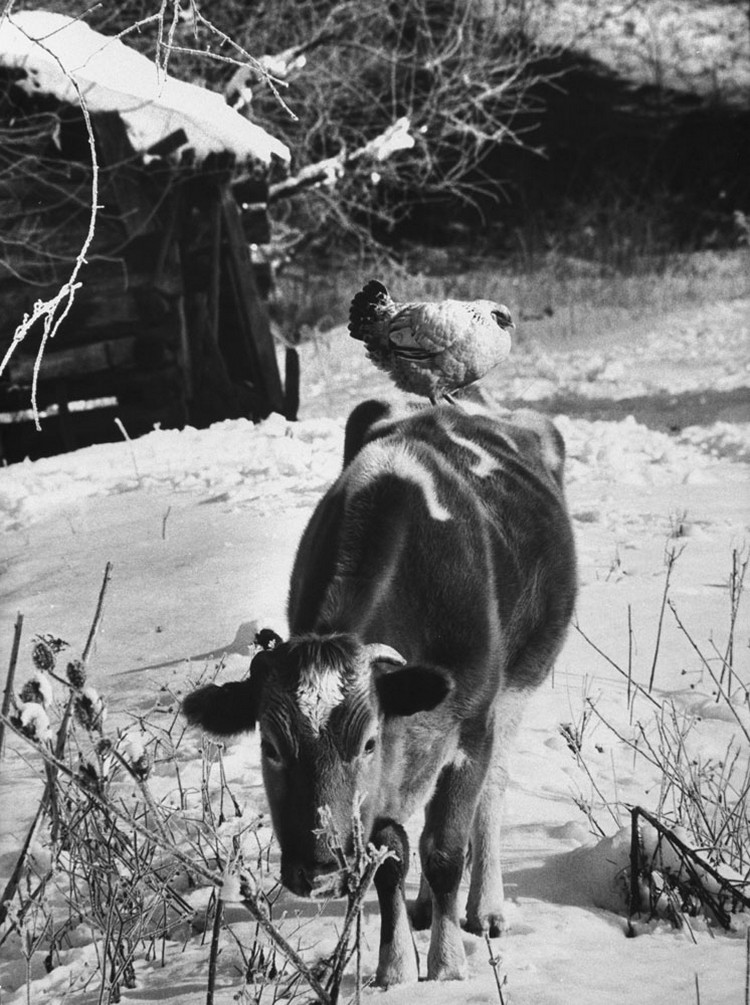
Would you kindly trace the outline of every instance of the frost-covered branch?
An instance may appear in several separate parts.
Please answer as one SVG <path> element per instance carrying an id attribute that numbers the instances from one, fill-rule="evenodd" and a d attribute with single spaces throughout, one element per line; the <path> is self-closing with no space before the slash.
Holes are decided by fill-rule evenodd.
<path id="1" fill-rule="evenodd" d="M 411 149 L 415 142 L 410 130 L 410 123 L 408 117 L 401 117 L 377 137 L 350 153 L 345 150 L 325 160 L 306 166 L 294 176 L 270 186 L 268 198 L 269 204 L 291 197 L 305 190 L 319 186 L 334 187 L 346 172 L 361 162 L 369 162 L 373 165 L 384 162 L 398 151 Z"/>
<path id="2" fill-rule="evenodd" d="M 40 369 L 45 349 L 49 340 L 54 337 L 71 309 L 76 293 L 82 284 L 77 277 L 86 263 L 86 256 L 94 238 L 99 207 L 99 170 L 94 133 L 90 115 L 82 90 L 78 82 L 56 54 L 40 40 L 30 38 L 28 34 L 19 29 L 31 41 L 36 43 L 56 64 L 74 88 L 85 125 L 92 173 L 91 180 L 91 201 L 87 231 L 70 274 L 54 296 L 47 300 L 37 300 L 31 313 L 26 313 L 16 328 L 10 344 L 0 363 L 0 377 L 19 345 L 40 321 L 42 325 L 42 335 L 34 363 L 31 394 L 31 404 L 37 430 L 41 430 L 37 395 Z"/>
<path id="3" fill-rule="evenodd" d="M 709 861 L 705 853 L 687 844 L 673 827 L 666 825 L 651 813 L 638 805 L 631 811 L 633 833 L 632 841 L 638 852 L 631 852 L 631 892 L 630 909 L 631 915 L 640 909 L 639 876 L 643 870 L 653 883 L 653 870 L 658 867 L 661 872 L 673 876 L 674 880 L 688 885 L 703 904 L 712 912 L 723 927 L 729 928 L 729 916 L 720 901 L 723 896 L 750 909 L 750 898 L 741 887 L 747 887 L 748 882 L 726 866 L 715 866 Z M 664 840 L 672 852 L 668 856 L 661 846 Z M 680 873 L 684 870 L 687 875 L 687 880 L 680 880 Z M 639 825 L 639 816 L 648 826 Z M 639 868 L 633 868 L 636 862 L 640 864 Z"/>

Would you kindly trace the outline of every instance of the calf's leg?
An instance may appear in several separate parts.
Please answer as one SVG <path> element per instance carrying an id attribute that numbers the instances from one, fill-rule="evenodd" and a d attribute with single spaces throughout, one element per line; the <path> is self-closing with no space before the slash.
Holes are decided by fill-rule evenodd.
<path id="1" fill-rule="evenodd" d="M 501 829 L 504 798 L 508 780 L 508 751 L 517 732 L 526 696 L 516 691 L 504 693 L 496 710 L 492 740 L 492 751 L 485 781 L 472 823 L 471 846 L 471 877 L 467 904 L 466 929 L 475 934 L 487 934 L 491 937 L 500 936 L 507 926 L 504 911 L 504 893 L 501 866 Z"/>
<path id="2" fill-rule="evenodd" d="M 463 979 L 467 970 L 458 910 L 458 892 L 462 876 L 471 823 L 487 768 L 487 760 L 490 749 L 489 737 L 482 737 L 480 741 L 471 745 L 477 749 L 466 750 L 466 757 L 459 763 L 449 765 L 443 770 L 427 810 L 426 822 L 420 845 L 423 873 L 430 887 L 433 906 L 431 936 L 428 958 L 428 979 L 440 980 Z"/>
<path id="3" fill-rule="evenodd" d="M 412 926 L 416 930 L 426 930 L 431 927 L 432 915 L 432 897 L 429 885 L 423 873 L 422 872 L 418 893 L 416 898 L 409 912 Z"/>
<path id="4" fill-rule="evenodd" d="M 374 882 L 380 907 L 381 925 L 379 959 L 376 974 L 376 984 L 385 987 L 418 979 L 418 960 L 409 923 L 404 896 L 404 885 L 409 863 L 409 848 L 407 836 L 402 826 L 392 821 L 377 821 L 370 840 L 377 847 L 385 847 L 394 852 L 396 858 L 388 858 L 375 873 Z"/>

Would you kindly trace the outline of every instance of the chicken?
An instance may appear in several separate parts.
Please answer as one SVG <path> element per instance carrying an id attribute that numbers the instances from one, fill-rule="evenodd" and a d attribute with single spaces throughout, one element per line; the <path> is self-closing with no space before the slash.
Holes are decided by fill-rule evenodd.
<path id="1" fill-rule="evenodd" d="M 382 283 L 372 279 L 351 301 L 348 329 L 352 337 L 364 342 L 368 356 L 376 366 L 388 373 L 400 389 L 430 398 L 434 405 L 440 396 L 453 402 L 452 392 L 478 380 L 508 355 L 511 345 L 510 331 L 515 327 L 507 307 L 489 300 L 395 303 Z"/>

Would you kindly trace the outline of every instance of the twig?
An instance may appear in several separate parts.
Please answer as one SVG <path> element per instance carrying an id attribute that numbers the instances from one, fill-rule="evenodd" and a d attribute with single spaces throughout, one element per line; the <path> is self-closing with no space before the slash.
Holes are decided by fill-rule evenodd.
<path id="1" fill-rule="evenodd" d="M 82 655 L 82 662 L 86 664 L 101 621 L 104 600 L 107 588 L 110 580 L 113 567 L 112 561 L 106 563 L 104 575 L 98 599 L 94 617 Z"/>
<path id="2" fill-rule="evenodd" d="M 628 653 L 627 676 L 627 704 L 629 710 L 632 716 L 632 683 L 633 638 L 632 617 L 632 607 L 629 603 L 627 608 L 628 628 Z"/>
<path id="3" fill-rule="evenodd" d="M 338 949 L 335 955 L 333 971 L 329 980 L 330 994 L 330 1000 L 333 1005 L 337 1002 L 344 969 L 348 960 L 347 949 L 352 928 L 359 917 L 364 899 L 377 870 L 385 859 L 394 855 L 390 850 L 373 848 L 369 850 L 372 856 L 359 880 L 354 893 L 350 895 L 348 906 L 343 928 L 338 943 Z"/>
<path id="4" fill-rule="evenodd" d="M 10 659 L 2 705 L 2 713 L 4 716 L 8 714 L 13 695 L 13 686 L 19 651 L 24 617 L 22 613 L 19 612 L 15 623 L 13 640 Z M 0 722 L 0 760 L 4 753 L 4 744 L 5 740 L 4 725 Z"/>
<path id="5" fill-rule="evenodd" d="M 744 586 L 744 581 L 750 559 L 749 554 L 740 565 L 738 550 L 734 549 L 732 553 L 732 569 L 729 586 L 730 596 L 730 619 L 729 634 L 719 682 L 723 684 L 725 670 L 728 671 L 727 686 L 731 696 L 734 665 L 734 640 L 736 624 L 740 602 Z M 716 699 L 717 703 L 719 699 L 718 693 Z"/>
<path id="6" fill-rule="evenodd" d="M 194 856 L 186 854 L 171 839 L 168 843 L 160 840 L 159 835 L 141 824 L 125 809 L 120 809 L 116 804 L 106 800 L 86 786 L 78 774 L 62 761 L 55 757 L 53 752 L 41 746 L 16 727 L 10 719 L 2 718 L 10 730 L 37 750 L 57 771 L 70 779 L 101 810 L 127 824 L 130 829 L 167 851 L 192 874 L 217 887 L 222 887 L 224 877 L 220 872 L 205 866 Z M 331 1005 L 330 997 L 300 956 L 271 922 L 257 900 L 256 894 L 252 894 L 241 901 L 267 935 L 277 946 L 315 993 L 323 1005 Z"/>
<path id="7" fill-rule="evenodd" d="M 349 153 L 344 148 L 337 154 L 318 162 L 304 166 L 295 176 L 283 180 L 270 186 L 268 194 L 268 203 L 272 204 L 281 199 L 287 199 L 307 189 L 323 185 L 333 185 L 344 175 L 345 171 L 360 161 L 382 162 L 399 150 L 410 148 L 415 143 L 409 131 L 411 123 L 404 116 L 393 123 L 377 137 Z"/>
<path id="8" fill-rule="evenodd" d="M 39 826 L 46 812 L 52 807 L 55 826 L 57 822 L 54 806 L 56 774 L 63 756 L 76 693 L 71 690 L 63 715 L 56 739 L 54 757 L 43 745 L 33 744 L 44 756 L 47 776 L 44 789 L 35 815 L 24 842 L 0 903 L 0 924 L 8 914 L 7 904 L 12 900 L 18 888 L 29 849 Z M 113 563 L 107 562 L 94 616 L 82 657 L 82 663 L 86 663 L 101 620 L 104 598 Z M 4 706 L 0 719 L 0 728 L 4 729 L 9 723 L 14 732 L 28 740 L 26 736 L 11 724 Z"/>
<path id="9" fill-rule="evenodd" d="M 506 1005 L 505 997 L 502 989 L 505 982 L 505 978 L 501 980 L 499 972 L 499 966 L 501 959 L 499 955 L 494 955 L 489 935 L 486 931 L 484 936 L 489 955 L 489 963 L 493 971 L 497 988 L 500 1005 Z"/>
<path id="10" fill-rule="evenodd" d="M 142 483 L 142 477 L 139 471 L 136 458 L 135 451 L 132 444 L 132 440 L 123 423 L 119 417 L 115 417 L 113 421 L 118 428 L 124 439 L 128 444 L 137 481 L 140 487 Z"/>
<path id="11" fill-rule="evenodd" d="M 621 823 L 617 814 L 613 809 L 611 803 L 606 799 L 587 764 L 581 755 L 580 748 L 575 751 L 576 761 L 588 777 L 594 791 L 599 797 L 603 804 L 607 809 L 615 825 L 619 830 Z M 596 711 L 594 703 L 590 698 L 585 700 L 589 706 L 595 713 Z"/>
<path id="12" fill-rule="evenodd" d="M 191 12 L 195 22 L 203 25 L 211 32 L 218 36 L 221 42 L 240 54 L 242 59 L 250 63 L 272 92 L 274 96 L 293 121 L 298 121 L 298 117 L 282 98 L 278 90 L 277 82 L 283 85 L 283 81 L 276 81 L 259 60 L 254 57 L 230 37 L 218 28 L 199 11 L 195 3 L 191 1 Z M 214 56 L 213 52 L 207 50 L 200 53 L 205 56 Z"/>
<path id="13" fill-rule="evenodd" d="M 215 909 L 212 930 L 212 935 L 209 955 L 209 959 L 206 1000 L 206 1005 L 213 1005 L 218 955 L 218 950 L 224 910 L 224 901 L 219 891 L 216 892 Z"/>
<path id="14" fill-rule="evenodd" d="M 653 685 L 660 647 L 664 615 L 668 598 L 671 575 L 674 565 L 684 550 L 684 546 L 678 549 L 674 545 L 668 546 L 666 552 L 666 572 L 657 627 L 657 632 L 647 692 L 651 693 Z"/>
<path id="15" fill-rule="evenodd" d="M 724 690 L 720 682 L 709 663 L 692 637 L 681 620 L 671 599 L 668 603 L 671 611 L 680 629 L 699 657 L 704 667 L 705 667 L 740 727 L 748 742 L 750 742 L 750 732 L 743 722 L 732 702 L 730 697 Z"/>
<path id="16" fill-rule="evenodd" d="M 351 818 L 352 826 L 353 852 L 349 860 L 332 819 L 330 807 L 326 806 L 320 808 L 319 812 L 321 823 L 320 833 L 325 834 L 331 851 L 337 859 L 340 869 L 346 876 L 348 891 L 347 908 L 343 928 L 334 951 L 329 960 L 331 971 L 327 984 L 331 1005 L 337 1005 L 344 971 L 353 954 L 361 950 L 361 913 L 363 902 L 377 870 L 387 859 L 395 857 L 394 851 L 385 847 L 376 848 L 371 844 L 366 844 L 361 817 L 362 795 L 356 792 Z M 350 932 L 356 923 L 357 939 L 353 951 L 349 952 Z"/>
<path id="17" fill-rule="evenodd" d="M 86 261 L 86 256 L 94 238 L 99 207 L 99 166 L 96 151 L 96 145 L 92 122 L 81 87 L 74 75 L 69 72 L 57 55 L 40 40 L 27 37 L 31 42 L 39 46 L 56 64 L 74 88 L 85 123 L 92 171 L 91 188 L 91 203 L 87 233 L 77 256 L 68 280 L 62 285 L 55 296 L 46 301 L 37 300 L 30 315 L 26 313 L 22 322 L 17 326 L 8 349 L 0 362 L 1 376 L 14 352 L 38 320 L 43 319 L 42 335 L 35 359 L 32 378 L 31 403 L 36 429 L 41 430 L 37 396 L 40 368 L 47 342 L 54 337 L 70 311 L 77 291 L 81 286 L 78 276 Z"/>
<path id="18" fill-rule="evenodd" d="M 621 667 L 587 636 L 576 620 L 573 627 L 592 648 L 624 678 L 628 679 L 628 673 L 621 668 Z M 659 708 L 659 703 L 646 689 L 636 682 L 632 683 L 637 691 L 649 700 L 655 707 Z"/>
<path id="19" fill-rule="evenodd" d="M 632 819 L 637 827 L 637 817 L 641 816 L 649 823 L 679 852 L 696 881 L 698 891 L 702 891 L 702 884 L 700 880 L 699 870 L 707 873 L 719 885 L 722 890 L 745 907 L 750 909 L 750 897 L 737 888 L 736 882 L 724 876 L 695 850 L 686 845 L 673 831 L 652 814 L 641 807 L 635 807 Z M 717 906 L 712 904 L 712 909 L 716 912 L 718 921 L 726 928 L 729 922 L 721 916 L 726 913 L 717 909 Z"/>
<path id="20" fill-rule="evenodd" d="M 7 882 L 0 901 L 0 925 L 4 922 L 9 912 L 9 906 L 18 888 L 28 854 L 46 810 L 46 802 L 43 795 L 37 808 L 34 818 L 25 838 L 15 865 Z M 2 726 L 11 721 L 2 713 Z M 11 724 L 11 729 L 15 728 Z"/>
<path id="21" fill-rule="evenodd" d="M 630 875 L 629 898 L 628 936 L 635 937 L 635 930 L 632 923 L 634 915 L 640 913 L 641 903 L 639 880 L 639 860 L 638 819 L 639 807 L 632 807 L 630 811 L 631 815 Z"/>

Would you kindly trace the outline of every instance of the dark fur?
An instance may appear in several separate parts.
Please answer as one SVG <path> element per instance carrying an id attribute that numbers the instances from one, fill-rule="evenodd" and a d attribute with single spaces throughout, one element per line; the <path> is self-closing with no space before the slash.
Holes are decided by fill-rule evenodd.
<path id="1" fill-rule="evenodd" d="M 485 785 L 504 786 L 504 749 L 514 729 L 502 719 L 510 697 L 530 690 L 544 680 L 562 643 L 575 599 L 575 564 L 572 533 L 562 493 L 564 443 L 552 424 L 534 413 L 520 413 L 516 419 L 487 414 L 471 415 L 451 406 L 424 409 L 396 420 L 380 402 L 366 402 L 353 411 L 347 427 L 344 471 L 316 509 L 300 542 L 288 597 L 290 641 L 255 657 L 249 682 L 227 686 L 224 713 L 219 688 L 205 688 L 185 700 L 187 718 L 220 733 L 261 725 L 265 785 L 282 854 L 282 880 L 297 893 L 342 892 L 335 857 L 319 829 L 318 808 L 328 805 L 341 840 L 352 849 L 352 809 L 358 791 L 368 794 L 361 812 L 366 834 L 402 855 L 398 867 L 390 863 L 375 877 L 383 922 L 378 980 L 385 984 L 409 978 L 410 952 L 404 949 L 403 882 L 408 862 L 403 824 L 414 809 L 428 804 L 420 852 L 436 918 L 427 972 L 432 977 L 460 976 L 462 949 L 456 941 L 457 895 L 474 814 L 481 827 Z M 499 907 L 473 904 L 470 927 L 496 934 L 502 899 Z M 427 920 L 431 912 L 423 901 L 416 912 Z"/>

